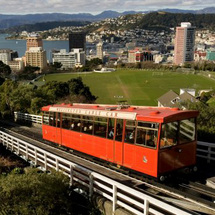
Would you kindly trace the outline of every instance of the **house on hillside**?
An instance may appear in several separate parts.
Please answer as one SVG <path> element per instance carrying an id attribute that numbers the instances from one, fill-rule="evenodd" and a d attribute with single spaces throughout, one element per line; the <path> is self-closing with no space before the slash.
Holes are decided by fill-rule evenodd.
<path id="1" fill-rule="evenodd" d="M 185 91 L 180 91 L 182 92 L 179 96 L 178 94 L 171 90 L 169 91 L 157 99 L 158 103 L 158 107 L 177 107 L 179 103 L 186 101 L 196 102 L 200 101 L 196 99 L 195 96 L 191 95 L 189 92 Z"/>

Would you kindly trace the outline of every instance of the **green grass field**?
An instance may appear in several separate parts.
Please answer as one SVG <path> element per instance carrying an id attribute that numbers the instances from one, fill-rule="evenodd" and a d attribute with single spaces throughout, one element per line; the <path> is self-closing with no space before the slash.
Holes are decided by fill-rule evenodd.
<path id="1" fill-rule="evenodd" d="M 207 89 L 215 89 L 215 81 L 207 77 L 200 75 L 191 74 L 187 74 L 176 72 L 156 70 L 148 70 L 126 69 L 121 69 L 111 73 L 105 73 L 71 74 L 54 74 L 46 75 L 45 80 L 48 81 L 54 80 L 59 81 L 67 81 L 72 78 L 78 77 L 80 76 L 85 84 L 89 86 L 91 91 L 94 95 L 98 96 L 97 103 L 108 104 L 115 104 L 119 100 L 127 100 L 129 104 L 136 105 L 157 105 L 157 99 L 162 95 L 170 90 L 172 90 L 179 94 L 180 88 L 195 88 L 197 93 L 198 90 Z"/>

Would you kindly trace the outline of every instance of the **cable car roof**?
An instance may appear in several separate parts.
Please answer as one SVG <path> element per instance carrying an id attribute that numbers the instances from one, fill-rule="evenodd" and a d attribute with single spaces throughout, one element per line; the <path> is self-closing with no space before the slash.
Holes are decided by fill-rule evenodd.
<path id="1" fill-rule="evenodd" d="M 88 104 L 75 103 L 71 104 L 59 104 L 46 106 L 42 108 L 42 111 L 55 112 L 65 113 L 70 114 L 75 114 L 89 116 L 115 118 L 133 120 L 138 120 L 158 122 L 164 122 L 180 120 L 189 118 L 198 117 L 198 111 L 185 110 L 181 110 L 177 108 L 161 107 L 136 106 L 122 105 L 112 105 L 92 104 Z"/>

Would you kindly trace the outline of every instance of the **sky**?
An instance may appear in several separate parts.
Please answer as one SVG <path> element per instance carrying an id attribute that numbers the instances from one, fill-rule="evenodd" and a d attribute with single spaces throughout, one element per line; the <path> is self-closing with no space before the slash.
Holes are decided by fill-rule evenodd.
<path id="1" fill-rule="evenodd" d="M 120 12 L 128 11 L 132 10 L 137 11 L 142 11 L 155 10 L 167 8 L 184 9 L 195 10 L 202 9 L 206 7 L 215 7 L 215 0 L 18 0 L 0 0 L 0 14 L 20 14 L 51 13 L 55 12 L 64 13 L 74 14 L 79 13 L 85 13 L 98 14 L 104 11 L 108 10 L 112 10 Z"/>

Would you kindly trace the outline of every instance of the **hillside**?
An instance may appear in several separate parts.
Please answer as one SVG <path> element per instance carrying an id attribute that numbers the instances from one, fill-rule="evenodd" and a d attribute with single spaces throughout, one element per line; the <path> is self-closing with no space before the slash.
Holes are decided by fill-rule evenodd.
<path id="1" fill-rule="evenodd" d="M 215 28 L 215 14 L 194 14 L 190 13 L 186 14 L 182 13 L 170 13 L 161 11 L 159 12 L 154 12 L 146 14 L 131 14 L 119 17 L 119 18 L 114 19 L 105 21 L 101 21 L 100 23 L 96 23 L 96 25 L 91 24 L 88 28 L 91 32 L 95 31 L 99 31 L 99 29 L 114 30 L 121 30 L 142 29 L 165 30 L 169 30 L 170 28 L 174 28 L 180 25 L 181 22 L 189 22 L 198 29 L 203 29 L 214 30 Z"/>
<path id="2" fill-rule="evenodd" d="M 119 12 L 108 10 L 96 15 L 93 15 L 89 13 L 68 14 L 60 13 L 50 13 L 36 14 L 16 15 L 12 15 L 0 14 L 0 29 L 6 29 L 15 26 L 23 25 L 28 24 L 32 24 L 44 22 L 68 21 L 91 21 L 89 22 L 102 20 L 108 18 L 115 18 L 124 15 L 131 14 L 144 13 L 146 14 L 152 12 L 150 11 L 131 11 Z M 199 10 L 189 10 L 171 9 L 167 9 L 157 10 L 160 11 L 164 11 L 172 13 L 182 13 L 203 14 L 215 14 L 215 7 L 208 7 L 210 8 L 206 8 Z"/>
<path id="3" fill-rule="evenodd" d="M 56 28 L 60 26 L 61 27 L 75 27 L 79 26 L 79 27 L 88 25 L 91 22 L 87 21 L 57 21 L 55 22 L 45 22 L 32 24 L 28 24 L 24 25 L 16 26 L 9 28 L 6 30 L 1 30 L 0 32 L 5 32 L 10 34 L 10 33 L 26 31 L 31 32 L 39 31 L 43 31 L 52 29 Z"/>
<path id="4" fill-rule="evenodd" d="M 140 28 L 172 28 L 178 26 L 182 22 L 191 22 L 193 26 L 194 26 L 198 29 L 203 29 L 201 28 L 210 29 L 214 29 L 215 27 L 215 14 L 193 14 L 189 13 L 187 14 L 177 13 L 157 12 L 152 12 L 154 13 L 147 14 L 143 17 L 142 18 L 137 24 Z"/>

